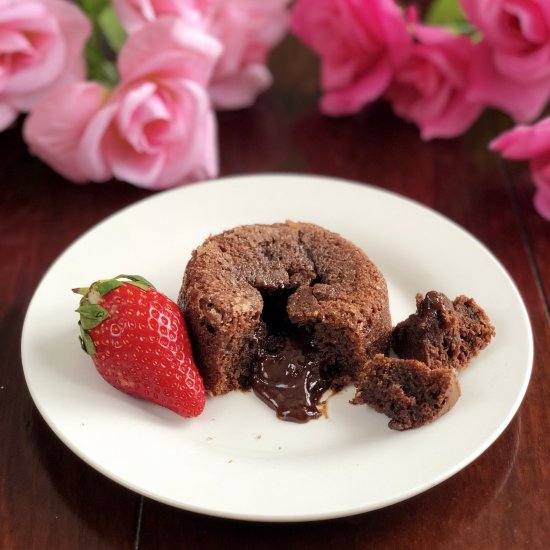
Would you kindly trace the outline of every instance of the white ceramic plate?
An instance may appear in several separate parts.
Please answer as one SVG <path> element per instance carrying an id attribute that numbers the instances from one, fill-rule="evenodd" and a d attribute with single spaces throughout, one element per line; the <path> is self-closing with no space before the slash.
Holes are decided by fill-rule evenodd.
<path id="1" fill-rule="evenodd" d="M 332 179 L 287 175 L 270 175 L 224 179 L 165 192 L 134 205 L 107 219 L 75 242 L 49 269 L 29 306 L 22 337 L 22 357 L 27 384 L 38 409 L 59 438 L 83 460 L 113 480 L 148 497 L 195 512 L 240 519 L 272 521 L 295 521 L 331 518 L 373 510 L 411 497 L 449 478 L 480 455 L 508 425 L 525 394 L 532 363 L 532 335 L 525 307 L 511 279 L 491 254 L 469 234 L 433 211 L 393 194 L 367 186 Z M 209 399 L 203 416 L 189 421 L 168 411 L 116 391 L 100 379 L 90 359 L 79 349 L 76 308 L 78 299 L 69 289 L 121 273 L 140 273 L 154 282 L 158 289 L 175 299 L 190 252 L 209 235 L 245 223 L 271 223 L 287 219 L 313 222 L 340 233 L 364 249 L 387 277 L 394 324 L 414 311 L 414 293 L 437 289 L 453 297 L 459 294 L 471 295 L 485 308 L 497 329 L 497 337 L 460 377 L 463 395 L 454 409 L 433 424 L 403 433 L 389 430 L 386 417 L 365 407 L 350 406 L 351 389 L 329 399 L 329 416 L 303 425 L 282 422 L 250 392 Z"/>

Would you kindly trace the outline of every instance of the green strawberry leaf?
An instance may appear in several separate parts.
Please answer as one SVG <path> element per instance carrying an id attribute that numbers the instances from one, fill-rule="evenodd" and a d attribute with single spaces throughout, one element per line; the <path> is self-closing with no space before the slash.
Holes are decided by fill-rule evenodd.
<path id="1" fill-rule="evenodd" d="M 155 288 L 153 284 L 143 277 L 138 275 L 129 275 L 121 274 L 116 277 L 116 279 L 129 279 L 128 285 L 129 283 L 141 289 L 146 291 L 152 288 Z"/>
<path id="2" fill-rule="evenodd" d="M 128 275 L 122 274 L 110 279 L 100 280 L 92 285 L 93 290 L 97 291 L 102 296 L 106 295 L 108 292 L 126 284 L 130 284 L 146 291 L 155 286 L 142 276 L 136 275 Z M 74 289 L 74 291 L 80 290 L 82 289 Z"/>
<path id="3" fill-rule="evenodd" d="M 74 293 L 84 296 L 89 290 L 89 288 L 87 287 L 79 287 L 71 289 Z"/>
<path id="4" fill-rule="evenodd" d="M 101 296 L 103 296 L 112 290 L 119 287 L 123 285 L 124 283 L 116 279 L 110 279 L 106 280 L 100 281 L 95 285 L 94 285 L 96 290 L 97 290 Z"/>
<path id="5" fill-rule="evenodd" d="M 92 339 L 83 327 L 79 321 L 80 333 L 79 338 L 81 346 L 84 351 L 90 355 L 94 355 L 96 353 L 96 349 Z"/>
<path id="6" fill-rule="evenodd" d="M 109 313 L 101 305 L 85 303 L 79 306 L 75 311 L 80 314 L 80 324 L 84 330 L 89 330 L 96 327 L 107 318 L 109 317 Z"/>

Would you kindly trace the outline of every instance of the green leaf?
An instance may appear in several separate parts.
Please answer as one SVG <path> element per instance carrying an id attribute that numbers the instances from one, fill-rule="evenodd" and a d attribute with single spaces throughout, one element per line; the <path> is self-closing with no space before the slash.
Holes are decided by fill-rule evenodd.
<path id="1" fill-rule="evenodd" d="M 122 282 L 115 279 L 108 279 L 110 280 L 99 281 L 95 286 L 96 290 L 98 291 L 101 296 L 103 296 L 112 290 L 119 287 L 123 285 Z"/>
<path id="2" fill-rule="evenodd" d="M 117 51 L 113 46 L 112 41 L 116 42 L 120 37 L 116 38 L 115 22 L 111 22 L 110 18 L 115 17 L 110 0 L 75 0 L 88 17 L 93 25 L 92 35 L 86 43 L 85 52 L 87 64 L 87 79 L 99 82 L 110 88 L 114 87 L 119 82 L 119 77 L 115 62 L 116 55 L 113 54 Z M 107 21 L 103 21 L 104 29 L 101 24 L 103 12 Z M 108 11 L 113 11 L 113 15 L 109 15 Z M 109 34 L 104 30 L 108 30 Z"/>
<path id="3" fill-rule="evenodd" d="M 72 291 L 73 292 L 77 294 L 82 295 L 84 296 L 89 290 L 89 288 L 87 287 L 79 287 L 71 289 Z"/>
<path id="4" fill-rule="evenodd" d="M 482 38 L 473 25 L 466 21 L 467 22 L 458 22 L 452 23 L 445 25 L 448 29 L 456 34 L 468 35 L 476 41 Z"/>
<path id="5" fill-rule="evenodd" d="M 110 0 L 75 0 L 75 3 L 80 6 L 83 11 L 90 16 L 91 20 L 95 20 L 99 15 L 106 7 L 110 5 Z"/>
<path id="6" fill-rule="evenodd" d="M 115 63 L 106 58 L 106 53 L 103 49 L 97 32 L 88 40 L 85 50 L 88 70 L 87 76 L 89 80 L 100 82 L 110 88 L 114 87 L 118 83 L 119 77 Z"/>
<path id="7" fill-rule="evenodd" d="M 118 52 L 126 40 L 127 35 L 120 23 L 115 11 L 111 5 L 108 5 L 102 10 L 97 19 L 98 25 L 112 50 Z"/>
<path id="8" fill-rule="evenodd" d="M 443 26 L 447 28 L 451 31 L 457 34 L 470 35 L 474 40 L 480 38 L 474 26 L 467 19 L 460 5 L 458 0 L 434 0 L 431 5 L 425 18 L 426 23 L 433 25 Z"/>
<path id="9" fill-rule="evenodd" d="M 434 0 L 431 4 L 427 14 L 425 18 L 426 22 L 435 25 L 439 25 L 450 26 L 459 23 L 467 23 L 467 19 L 460 5 L 458 0 Z"/>
<path id="10" fill-rule="evenodd" d="M 82 325 L 79 321 L 80 333 L 79 338 L 81 346 L 84 351 L 90 355 L 94 355 L 96 353 L 96 349 L 92 339 L 90 336 L 82 326 Z"/>
<path id="11" fill-rule="evenodd" d="M 75 310 L 76 312 L 80 314 L 80 321 L 81 327 L 85 330 L 89 330 L 95 328 L 104 320 L 109 317 L 109 313 L 101 306 L 97 304 L 87 304 L 85 303 Z"/>
<path id="12" fill-rule="evenodd" d="M 129 284 L 133 284 L 135 286 L 144 290 L 148 290 L 151 288 L 155 288 L 153 284 L 143 277 L 139 275 L 129 275 L 121 274 L 116 277 L 116 279 L 129 279 Z"/>

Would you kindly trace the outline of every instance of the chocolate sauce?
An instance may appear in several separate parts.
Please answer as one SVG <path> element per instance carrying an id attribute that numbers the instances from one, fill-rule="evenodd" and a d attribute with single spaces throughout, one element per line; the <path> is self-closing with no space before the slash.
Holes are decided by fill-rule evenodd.
<path id="1" fill-rule="evenodd" d="M 283 420 L 302 423 L 321 416 L 317 406 L 323 394 L 330 386 L 330 382 L 322 378 L 320 370 L 320 363 L 304 335 L 286 335 L 270 336 L 264 350 L 260 353 L 252 381 L 252 388 L 255 394 L 269 406 L 276 411 L 277 417 Z"/>

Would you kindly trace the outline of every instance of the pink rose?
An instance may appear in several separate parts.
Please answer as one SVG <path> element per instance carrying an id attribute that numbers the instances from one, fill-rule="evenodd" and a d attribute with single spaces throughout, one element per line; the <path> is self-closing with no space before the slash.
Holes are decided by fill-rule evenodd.
<path id="1" fill-rule="evenodd" d="M 550 2 L 546 0 L 461 0 L 461 4 L 468 17 L 482 34 L 483 38 L 472 68 L 472 86 L 470 95 L 473 99 L 503 110 L 510 114 L 517 121 L 525 121 L 532 120 L 540 114 L 550 95 Z"/>
<path id="2" fill-rule="evenodd" d="M 64 0 L 0 0 L 0 130 L 4 129 L 12 123 L 20 112 L 29 112 L 39 100 L 55 86 L 67 82 L 81 80 L 85 75 L 85 64 L 83 56 L 83 47 L 91 32 L 90 22 L 77 7 Z"/>
<path id="3" fill-rule="evenodd" d="M 167 15 L 175 15 L 180 17 L 190 24 L 202 25 L 204 19 L 208 14 L 216 0 L 112 0 L 112 3 L 123 26 L 130 34 L 138 30 L 147 23 L 155 21 L 159 17 Z"/>
<path id="4" fill-rule="evenodd" d="M 220 52 L 220 45 L 215 39 L 175 18 L 163 18 L 144 27 L 129 38 L 119 54 L 120 85 L 111 92 L 94 82 L 74 84 L 56 90 L 41 102 L 26 121 L 23 134 L 33 152 L 69 179 L 78 182 L 92 181 L 103 182 L 115 177 L 142 187 L 159 189 L 217 175 L 217 159 L 215 121 L 205 87 Z"/>
<path id="5" fill-rule="evenodd" d="M 214 104 L 217 108 L 228 109 L 247 107 L 251 105 L 257 96 L 272 84 L 272 76 L 266 65 L 269 52 L 285 35 L 288 27 L 287 0 L 216 0 L 216 5 L 209 24 L 210 31 L 223 44 L 224 48 L 221 58 L 215 68 L 209 91 Z"/>
<path id="6" fill-rule="evenodd" d="M 443 28 L 415 25 L 414 30 L 415 43 L 407 60 L 397 69 L 385 96 L 391 103 L 396 114 L 415 123 L 421 130 L 422 139 L 428 140 L 437 137 L 454 137 L 464 132 L 480 114 L 483 108 L 481 104 L 472 102 L 467 99 L 468 70 L 471 59 L 475 56 L 475 48 L 468 37 L 455 35 Z"/>
<path id="7" fill-rule="evenodd" d="M 324 96 L 321 101 L 321 111 L 331 115 L 343 115 L 353 113 L 380 97 L 385 91 L 393 76 L 395 69 L 406 59 L 411 43 L 411 38 L 407 31 L 407 24 L 401 11 L 393 0 L 298 0 L 292 10 L 292 28 L 295 34 L 321 57 L 321 80 Z"/>
<path id="8" fill-rule="evenodd" d="M 499 152 L 507 159 L 522 160 L 529 160 L 532 176 L 537 189 L 534 202 L 535 207 L 541 216 L 550 221 L 550 118 L 546 118 L 532 126 L 519 126 L 501 135 L 490 143 L 490 149 Z"/>
<path id="9" fill-rule="evenodd" d="M 176 15 L 190 24 L 203 28 L 219 40 L 223 46 L 223 52 L 215 68 L 209 90 L 214 105 L 219 108 L 240 108 L 250 106 L 259 94 L 272 84 L 272 76 L 266 65 L 268 53 L 283 38 L 288 26 L 287 6 L 288 0 L 113 0 L 113 4 L 124 27 L 130 32 L 134 32 L 148 22 L 165 15 Z"/>

